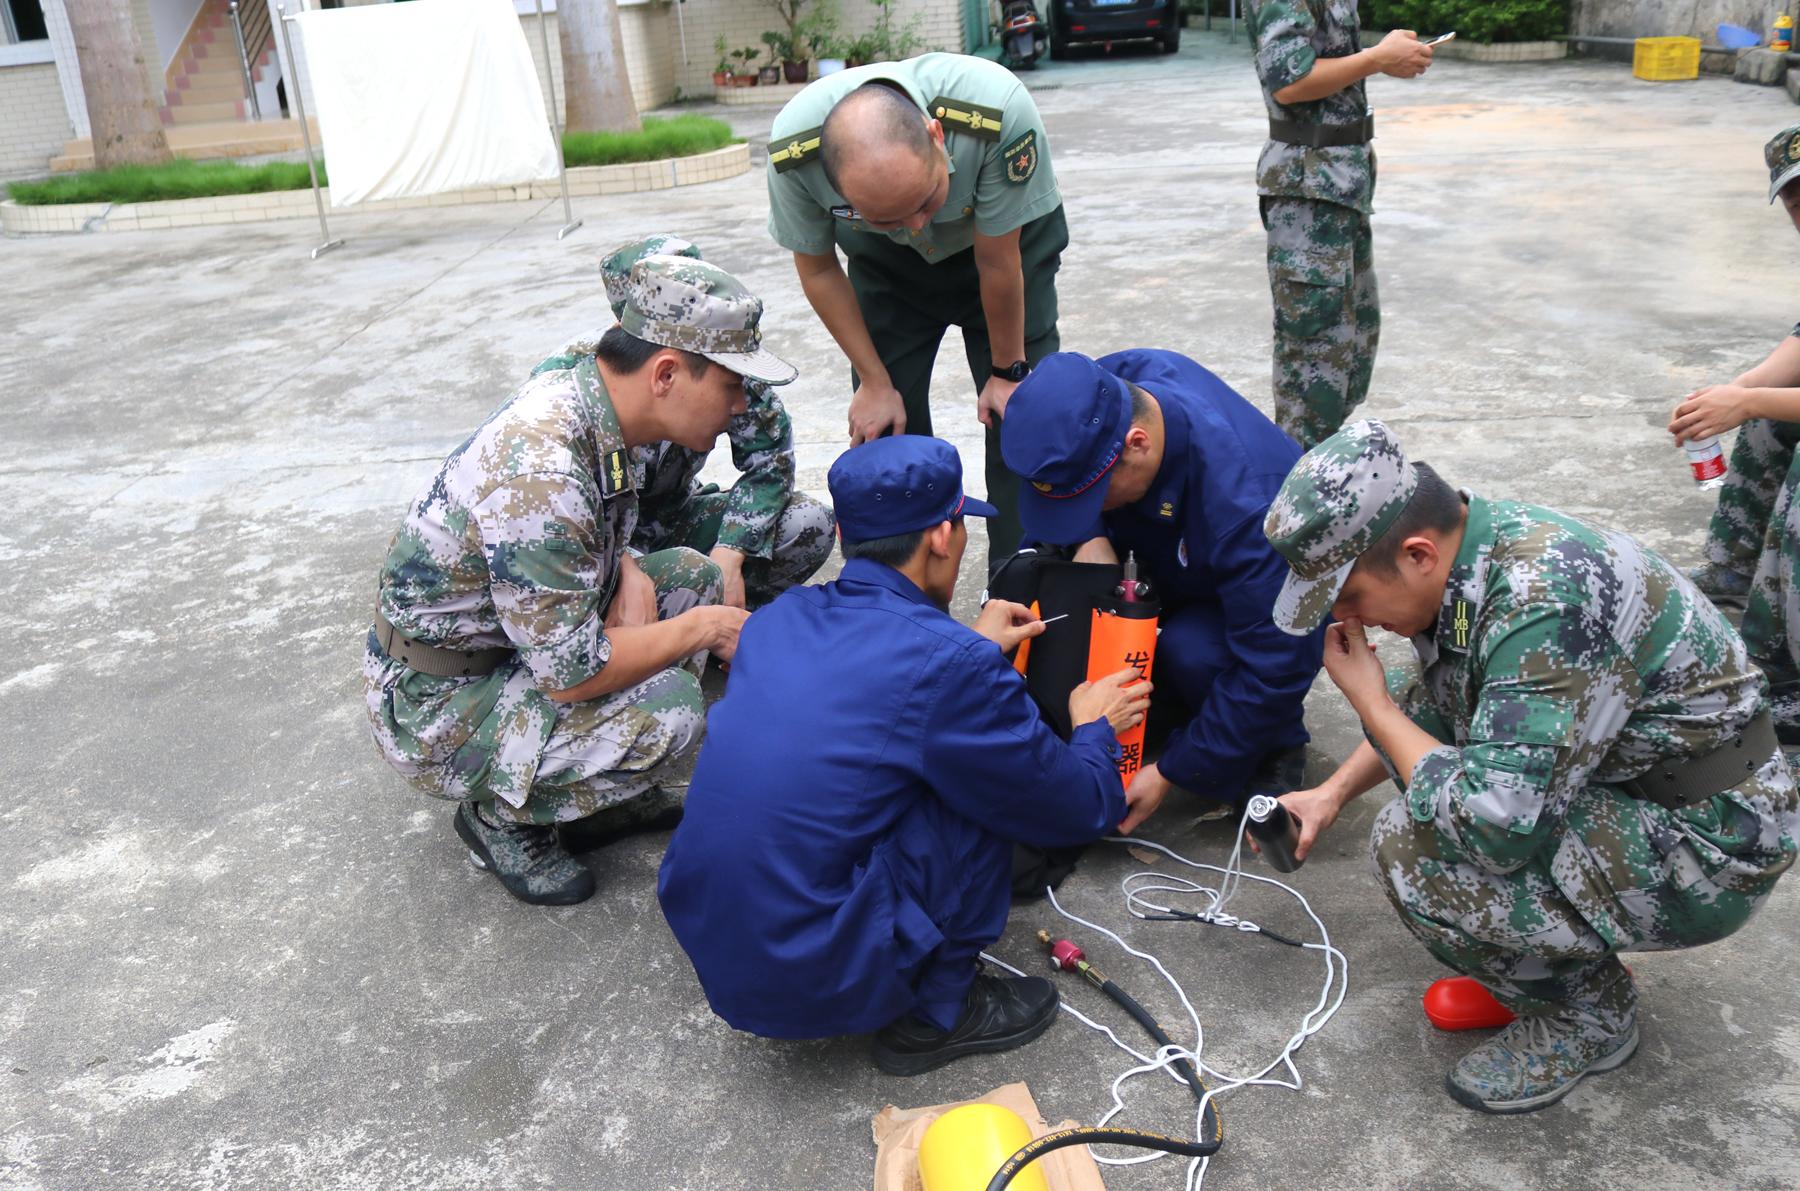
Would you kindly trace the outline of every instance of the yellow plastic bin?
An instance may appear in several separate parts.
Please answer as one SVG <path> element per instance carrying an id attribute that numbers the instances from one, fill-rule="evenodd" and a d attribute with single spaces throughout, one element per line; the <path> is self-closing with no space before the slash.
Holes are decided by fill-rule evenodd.
<path id="1" fill-rule="evenodd" d="M 1680 81 L 1697 79 L 1702 42 L 1697 38 L 1682 36 L 1637 38 L 1635 42 L 1633 66 L 1634 77 L 1649 81 Z"/>

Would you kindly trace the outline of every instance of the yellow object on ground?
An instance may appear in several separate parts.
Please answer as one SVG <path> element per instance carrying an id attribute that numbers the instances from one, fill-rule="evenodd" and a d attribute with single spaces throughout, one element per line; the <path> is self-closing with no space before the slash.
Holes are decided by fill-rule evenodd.
<path id="1" fill-rule="evenodd" d="M 1017 1082 L 996 1088 L 975 1100 L 910 1108 L 887 1105 L 870 1120 L 876 1155 L 871 1191 L 922 1191 L 920 1152 L 925 1133 L 941 1116 L 968 1103 L 999 1105 L 1022 1118 L 1034 1138 L 1079 1124 L 1071 1119 L 1048 1125 L 1025 1083 Z M 1031 1164 L 1052 1191 L 1107 1191 L 1099 1169 L 1085 1144 L 1050 1151 Z M 995 1161 L 995 1167 L 1015 1150 L 1010 1150 Z M 974 1186 L 982 1189 L 991 1172 Z M 1021 1186 L 1016 1180 L 1009 1191 Z"/>
<path id="2" fill-rule="evenodd" d="M 1033 1138 L 1024 1120 L 1012 1110 L 995 1104 L 973 1103 L 954 1108 L 938 1117 L 926 1130 L 919 1148 L 920 1175 L 924 1191 L 983 1191 L 1004 1162 Z M 1035 1163 L 1022 1169 L 1009 1185 L 1010 1191 L 1049 1191 L 1044 1177 Z"/>
<path id="3" fill-rule="evenodd" d="M 1649 81 L 1681 81 L 1697 79 L 1702 42 L 1697 38 L 1681 36 L 1637 38 L 1634 49 L 1633 72 L 1635 77 Z"/>

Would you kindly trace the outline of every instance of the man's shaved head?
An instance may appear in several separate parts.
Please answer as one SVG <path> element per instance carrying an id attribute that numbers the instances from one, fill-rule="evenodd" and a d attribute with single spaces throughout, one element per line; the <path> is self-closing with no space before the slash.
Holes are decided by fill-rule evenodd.
<path id="1" fill-rule="evenodd" d="M 941 205 L 947 189 L 939 175 L 944 172 L 940 129 L 904 92 L 878 81 L 860 86 L 833 106 L 821 129 L 821 164 L 828 182 L 872 225 L 922 226 Z"/>

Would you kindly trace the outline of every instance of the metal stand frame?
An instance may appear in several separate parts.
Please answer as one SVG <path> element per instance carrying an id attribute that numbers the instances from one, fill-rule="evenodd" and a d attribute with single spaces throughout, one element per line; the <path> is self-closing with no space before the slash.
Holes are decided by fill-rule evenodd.
<path id="1" fill-rule="evenodd" d="M 322 243 L 310 251 L 310 257 L 315 260 L 323 254 L 346 243 L 344 239 L 332 240 L 328 227 L 304 103 L 302 82 L 298 63 L 293 51 L 288 25 L 298 17 L 288 15 L 285 3 L 277 6 L 278 21 L 288 64 L 295 76 L 287 81 L 302 133 L 310 179 L 321 231 Z"/>
<path id="2" fill-rule="evenodd" d="M 559 184 L 564 211 L 565 223 L 557 233 L 557 241 L 561 240 L 583 225 L 583 221 L 574 219 L 567 183 L 561 128 L 562 106 L 558 99 L 542 0 L 535 0 L 537 18 L 544 58 L 546 77 L 550 90 L 549 127 L 555 147 L 559 173 Z"/>

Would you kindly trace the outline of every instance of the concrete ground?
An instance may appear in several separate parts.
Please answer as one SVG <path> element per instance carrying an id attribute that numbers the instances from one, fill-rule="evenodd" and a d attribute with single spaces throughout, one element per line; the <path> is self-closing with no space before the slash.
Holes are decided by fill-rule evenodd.
<path id="1" fill-rule="evenodd" d="M 558 244 L 556 208 L 523 204 L 336 219 L 350 245 L 315 262 L 307 223 L 0 243 L 0 603 L 11 610 L 0 667 L 0 969 L 0 1187 L 853 1188 L 869 1183 L 873 1112 L 970 1096 L 1024 1078 L 1050 1116 L 1094 1120 L 1125 1057 L 1070 1019 L 1029 1048 L 902 1081 L 875 1072 L 859 1039 L 778 1045 L 731 1032 L 712 1016 L 653 899 L 661 838 L 632 840 L 595 858 L 600 894 L 579 908 L 529 909 L 465 863 L 445 806 L 411 792 L 368 744 L 356 672 L 380 555 L 405 506 L 445 453 L 549 350 L 604 318 L 595 264 L 603 249 L 645 230 L 680 230 L 768 298 L 770 342 L 804 369 L 791 394 L 805 486 L 817 492 L 845 434 L 846 372 L 767 235 L 761 173 L 704 187 L 579 203 L 586 228 Z M 1368 410 L 1397 426 L 1413 454 L 1483 493 L 1538 500 L 1631 529 L 1680 563 L 1694 562 L 1708 508 L 1660 427 L 1677 396 L 1757 361 L 1792 325 L 1793 231 L 1765 202 L 1762 142 L 1800 116 L 1783 93 L 1715 81 L 1650 86 L 1610 63 L 1498 67 L 1443 63 L 1420 81 L 1374 80 L 1382 163 L 1376 243 L 1387 325 Z M 1785 887 L 1739 937 L 1693 954 L 1637 956 L 1645 1043 L 1633 1065 L 1528 1118 L 1481 1118 L 1443 1096 L 1442 1074 L 1473 1041 L 1430 1029 L 1417 1000 L 1439 969 L 1395 921 L 1364 860 L 1374 794 L 1353 809 L 1296 879 L 1350 959 L 1345 1008 L 1299 1055 L 1306 1089 L 1235 1094 L 1209 1187 L 1782 1187 L 1800 1167 L 1800 1028 L 1793 993 L 1800 889 Z M 1181 54 L 1059 64 L 1034 76 L 1074 234 L 1061 279 L 1064 345 L 1094 353 L 1140 344 L 1186 350 L 1268 409 L 1269 301 L 1252 179 L 1264 118 L 1244 47 L 1191 32 Z M 1318 958 L 1201 927 L 1128 922 L 1116 883 L 1142 863 L 1102 844 L 1064 888 L 1069 905 L 1159 952 L 1195 998 L 1212 1065 L 1239 1072 L 1270 1058 L 1314 1001 Z M 1199 859 L 1220 862 L 1230 837 L 1188 800 L 1170 803 L 1145 834 Z M 1182 1038 L 1188 1031 L 1175 1000 L 1145 967 L 1079 927 L 1071 933 Z M 1347 707 L 1323 679 L 1312 700 L 1316 777 L 1357 740 Z M 969 393 L 953 346 L 939 375 L 940 424 L 978 461 Z M 1132 1085 L 1130 1124 L 1182 1133 L 1193 1118 L 1173 1085 Z M 1059 919 L 1039 904 L 1021 908 L 996 952 L 1022 966 L 1041 963 L 1030 935 Z M 1292 932 L 1306 923 L 1280 895 L 1246 892 L 1240 912 Z M 1110 1174 L 1114 1189 L 1181 1186 L 1173 1162 Z M 1090 988 L 1064 981 L 1066 999 L 1132 1032 Z M 771 111 L 727 112 L 761 150 Z M 980 584 L 971 558 L 961 608 Z"/>

